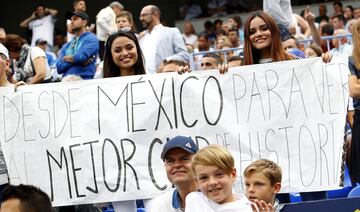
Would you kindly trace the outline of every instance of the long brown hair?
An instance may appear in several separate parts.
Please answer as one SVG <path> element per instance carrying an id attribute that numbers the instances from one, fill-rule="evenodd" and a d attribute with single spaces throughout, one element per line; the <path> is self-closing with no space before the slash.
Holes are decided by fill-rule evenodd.
<path id="1" fill-rule="evenodd" d="M 282 47 L 280 36 L 280 32 L 278 27 L 272 17 L 264 12 L 260 11 L 254 13 L 249 16 L 245 23 L 244 32 L 245 39 L 244 46 L 244 64 L 247 65 L 254 64 L 258 64 L 260 59 L 260 51 L 254 48 L 253 47 L 250 40 L 250 24 L 252 20 L 256 17 L 260 18 L 265 22 L 269 29 L 271 33 L 271 58 L 273 62 L 279 61 L 290 60 L 294 58 L 285 52 Z"/>
<path id="2" fill-rule="evenodd" d="M 355 68 L 356 66 L 357 70 L 360 70 L 360 20 L 357 20 L 353 26 L 352 40 L 353 42 L 353 50 L 352 54 L 354 62 L 355 62 Z"/>

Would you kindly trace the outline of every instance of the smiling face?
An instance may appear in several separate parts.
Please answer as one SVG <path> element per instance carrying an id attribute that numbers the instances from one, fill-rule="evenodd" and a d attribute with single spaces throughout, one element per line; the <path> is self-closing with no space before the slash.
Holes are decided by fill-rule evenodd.
<path id="1" fill-rule="evenodd" d="M 115 64 L 121 69 L 125 69 L 130 70 L 134 69 L 134 65 L 135 65 L 138 59 L 138 55 L 136 45 L 132 40 L 125 36 L 121 36 L 121 37 L 116 38 L 113 42 L 111 46 L 111 53 Z"/>
<path id="2" fill-rule="evenodd" d="M 254 201 L 254 199 L 262 200 L 266 202 L 266 203 L 270 203 L 273 204 L 276 193 L 280 191 L 281 185 L 280 183 L 276 183 L 272 187 L 270 180 L 261 172 L 254 172 L 245 177 L 245 194 L 250 201 Z"/>
<path id="3" fill-rule="evenodd" d="M 254 17 L 256 18 L 252 19 L 250 23 L 249 36 L 252 47 L 258 50 L 263 50 L 272 48 L 271 47 L 271 33 L 268 26 L 267 25 L 264 21 L 264 20 L 259 17 Z"/>
<path id="4" fill-rule="evenodd" d="M 236 170 L 234 169 L 228 174 L 223 170 L 216 166 L 210 166 L 197 164 L 194 168 L 195 173 L 199 188 L 202 193 L 209 199 L 217 203 L 222 204 L 235 201 L 235 198 L 232 191 L 232 186 L 236 178 Z"/>
<path id="5" fill-rule="evenodd" d="M 167 152 L 165 159 L 165 164 L 167 176 L 170 182 L 176 185 L 183 183 L 187 184 L 195 181 L 195 176 L 191 167 L 191 163 L 190 163 L 193 156 L 194 155 L 187 152 L 181 148 L 174 148 Z"/>

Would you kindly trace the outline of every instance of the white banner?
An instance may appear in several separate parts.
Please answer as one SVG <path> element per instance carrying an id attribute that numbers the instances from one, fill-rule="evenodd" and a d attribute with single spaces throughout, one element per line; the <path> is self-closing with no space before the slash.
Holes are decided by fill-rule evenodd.
<path id="1" fill-rule="evenodd" d="M 348 70 L 346 58 L 334 58 L 331 64 L 323 64 L 320 59 L 309 59 L 233 68 L 226 75 L 221 75 L 216 71 L 199 71 L 184 75 L 172 74 L 161 74 L 26 86 L 21 86 L 15 94 L 9 87 L 1 89 L 0 107 L 1 117 L 1 145 L 6 158 L 10 179 L 12 184 L 23 183 L 36 185 L 48 193 L 55 205 L 79 204 L 148 198 L 153 197 L 172 186 L 167 180 L 160 154 L 165 142 L 176 135 L 190 136 L 202 147 L 210 143 L 216 143 L 229 149 L 235 158 L 239 177 L 236 189 L 242 190 L 242 172 L 251 161 L 261 158 L 268 158 L 278 163 L 283 171 L 283 191 L 307 191 L 337 188 L 339 184 L 344 128 L 348 99 L 348 88 L 347 84 Z"/>

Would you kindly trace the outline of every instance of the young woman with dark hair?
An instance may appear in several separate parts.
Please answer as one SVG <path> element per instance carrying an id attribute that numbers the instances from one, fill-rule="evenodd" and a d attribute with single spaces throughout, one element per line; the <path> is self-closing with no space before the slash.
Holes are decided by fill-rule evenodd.
<path id="1" fill-rule="evenodd" d="M 272 17 L 266 13 L 261 11 L 252 14 L 248 18 L 245 23 L 244 30 L 245 39 L 244 46 L 244 65 L 256 64 L 263 63 L 281 61 L 290 60 L 294 58 L 283 50 L 280 38 L 280 32 L 278 27 L 275 23 Z"/>
<path id="2" fill-rule="evenodd" d="M 112 77 L 127 76 L 145 74 L 144 61 L 142 52 L 136 36 L 133 32 L 129 31 L 120 31 L 116 33 L 109 36 L 105 46 L 105 52 L 103 70 L 103 77 L 105 78 Z"/>

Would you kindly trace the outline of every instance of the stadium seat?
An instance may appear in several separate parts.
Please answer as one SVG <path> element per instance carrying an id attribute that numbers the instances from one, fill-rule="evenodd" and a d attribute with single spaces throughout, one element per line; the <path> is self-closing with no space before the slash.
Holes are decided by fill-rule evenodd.
<path id="1" fill-rule="evenodd" d="M 137 212 L 145 212 L 145 208 L 137 208 Z"/>
<path id="2" fill-rule="evenodd" d="M 352 186 L 351 179 L 348 168 L 345 164 L 344 180 L 343 185 L 344 187 L 342 189 L 330 190 L 328 192 L 328 198 L 331 199 L 338 198 L 342 198 L 347 197 L 349 193 L 352 189 L 353 188 Z"/>
<path id="3" fill-rule="evenodd" d="M 358 185 L 352 189 L 348 195 L 348 197 L 360 197 L 360 185 Z"/>

